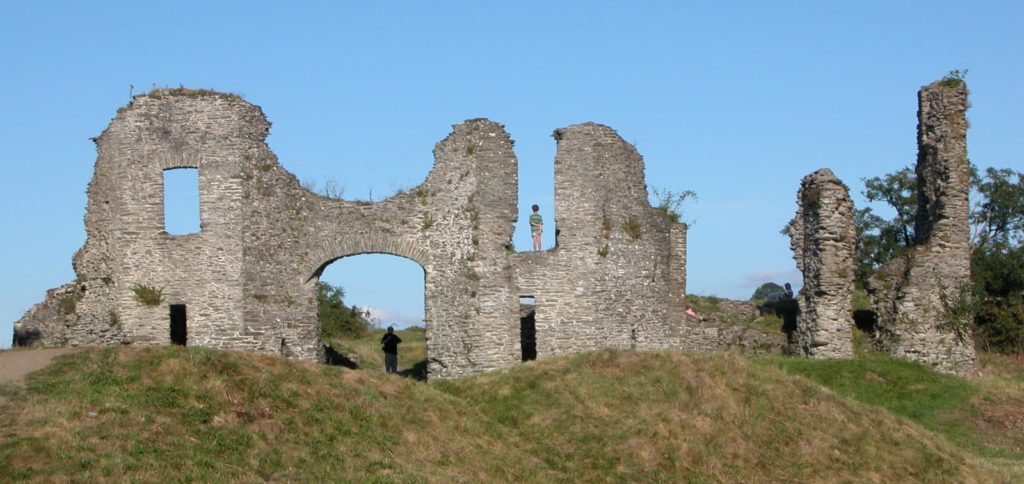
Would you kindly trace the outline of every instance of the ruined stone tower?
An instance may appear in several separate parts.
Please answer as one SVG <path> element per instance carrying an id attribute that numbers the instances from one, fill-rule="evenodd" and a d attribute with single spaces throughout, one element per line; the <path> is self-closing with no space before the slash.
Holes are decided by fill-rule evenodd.
<path id="1" fill-rule="evenodd" d="M 814 358 L 837 358 L 852 357 L 852 296 L 854 289 L 854 245 L 853 204 L 847 187 L 826 167 L 804 177 L 798 193 L 798 212 L 789 225 L 789 233 L 797 267 L 803 273 L 803 287 L 798 296 L 799 312 L 795 329 L 790 335 L 790 349 L 794 353 Z"/>
<path id="2" fill-rule="evenodd" d="M 890 262 L 871 279 L 868 289 L 878 318 L 878 335 L 883 346 L 894 355 L 931 364 L 944 371 L 965 374 L 973 370 L 975 357 L 969 319 L 960 309 L 969 295 L 970 281 L 969 205 L 968 196 L 970 175 L 966 149 L 968 91 L 965 83 L 957 79 L 944 79 L 923 87 L 918 94 L 918 155 L 916 164 L 918 205 L 915 226 L 915 247 L 906 255 Z"/>
<path id="3" fill-rule="evenodd" d="M 508 251 L 517 214 L 517 162 L 510 137 L 501 125 L 481 118 L 462 122 L 434 148 L 434 165 L 423 184 L 378 203 L 329 199 L 306 190 L 279 163 L 264 141 L 270 126 L 259 108 L 233 95 L 176 88 L 134 97 L 96 140 L 98 153 L 85 219 L 87 242 L 73 259 L 78 280 L 53 291 L 14 326 L 17 345 L 159 345 L 173 343 L 264 352 L 310 360 L 323 358 L 317 319 L 316 282 L 326 266 L 339 258 L 366 253 L 386 253 L 414 260 L 424 269 L 428 367 L 430 378 L 446 378 L 511 366 L 523 358 L 519 297 L 528 296 L 536 299 L 535 345 L 539 357 L 606 347 L 643 349 L 688 346 L 713 349 L 716 342 L 693 336 L 682 317 L 685 288 L 685 225 L 672 222 L 648 204 L 642 157 L 610 128 L 590 123 L 557 130 L 555 222 L 548 227 L 559 232 L 558 248 L 537 254 Z M 185 168 L 198 170 L 201 230 L 187 235 L 170 235 L 164 230 L 163 171 Z"/>

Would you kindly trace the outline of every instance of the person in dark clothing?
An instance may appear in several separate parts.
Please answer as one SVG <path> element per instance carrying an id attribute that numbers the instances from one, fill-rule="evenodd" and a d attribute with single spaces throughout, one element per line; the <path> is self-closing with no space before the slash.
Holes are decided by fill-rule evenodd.
<path id="1" fill-rule="evenodd" d="M 401 338 L 394 334 L 393 327 L 388 326 L 386 333 L 381 340 L 382 349 L 385 355 L 385 367 L 386 373 L 397 373 L 398 355 L 398 344 L 401 343 Z"/>

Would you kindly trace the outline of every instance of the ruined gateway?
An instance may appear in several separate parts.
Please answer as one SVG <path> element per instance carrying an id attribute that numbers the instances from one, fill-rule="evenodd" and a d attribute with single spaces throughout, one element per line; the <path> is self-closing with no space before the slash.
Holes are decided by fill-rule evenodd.
<path id="1" fill-rule="evenodd" d="M 517 215 L 517 162 L 510 137 L 501 125 L 485 119 L 467 120 L 434 147 L 434 166 L 422 184 L 378 203 L 330 199 L 304 189 L 279 163 L 264 141 L 271 126 L 259 108 L 231 94 L 173 88 L 134 97 L 96 140 L 98 153 L 85 220 L 87 240 L 72 260 L 78 280 L 51 291 L 15 325 L 15 345 L 164 345 L 172 343 L 176 325 L 187 331 L 188 345 L 264 352 L 313 361 L 324 360 L 317 319 L 316 283 L 325 266 L 342 257 L 369 253 L 391 254 L 415 261 L 424 269 L 428 368 L 430 378 L 448 378 L 513 366 L 522 360 L 520 297 L 535 298 L 535 353 L 540 357 L 604 348 L 718 350 L 728 345 L 730 330 L 711 320 L 685 317 L 686 224 L 676 223 L 649 205 L 642 157 L 609 127 L 588 123 L 556 130 L 555 185 L 556 249 L 538 253 L 516 253 L 508 249 Z M 803 240 L 793 245 L 806 276 L 801 318 L 790 340 L 802 343 L 806 356 L 849 357 L 848 342 L 812 352 L 821 342 L 820 328 L 828 328 L 830 340 L 852 336 L 845 271 L 853 272 L 852 258 L 821 263 L 818 241 L 849 236 L 847 213 L 836 216 L 814 210 L 813 220 L 799 222 Z M 164 231 L 163 171 L 181 168 L 198 169 L 201 230 L 195 234 L 171 235 Z M 965 358 L 963 338 L 928 337 L 921 340 L 889 338 L 884 346 L 895 354 L 930 362 L 945 371 L 961 372 L 973 363 L 973 351 Z M 878 305 L 911 304 L 931 286 L 903 282 L 894 304 L 875 297 Z M 140 285 L 162 289 L 163 299 L 148 304 L 132 290 Z M 891 311 L 884 309 L 881 327 L 893 335 Z M 846 210 L 852 210 L 852 202 L 823 203 Z M 836 281 L 826 298 L 818 285 Z M 955 250 L 942 257 L 963 257 Z M 914 343 L 910 351 L 900 341 Z"/>

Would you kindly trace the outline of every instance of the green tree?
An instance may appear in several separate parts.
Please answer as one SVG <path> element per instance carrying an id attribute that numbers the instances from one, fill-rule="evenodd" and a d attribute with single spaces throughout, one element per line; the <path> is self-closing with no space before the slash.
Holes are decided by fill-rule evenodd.
<path id="1" fill-rule="evenodd" d="M 869 207 L 854 211 L 854 221 L 856 234 L 855 243 L 856 283 L 863 288 L 867 280 L 879 267 L 903 253 L 914 243 L 914 226 L 917 206 L 916 175 L 909 167 L 882 176 L 863 179 L 865 188 L 862 193 L 868 202 L 883 202 L 897 212 L 892 219 L 886 219 L 878 215 Z"/>
<path id="2" fill-rule="evenodd" d="M 974 176 L 974 187 L 978 195 L 971 212 L 973 249 L 971 267 L 978 309 L 975 316 L 976 338 L 980 346 L 988 350 L 1005 353 L 1024 353 L 1024 174 L 1010 169 L 987 168 L 983 176 Z"/>
<path id="3" fill-rule="evenodd" d="M 782 286 L 772 282 L 765 282 L 755 290 L 751 297 L 751 301 L 763 301 L 768 299 L 771 295 L 785 293 L 785 289 Z"/>
<path id="4" fill-rule="evenodd" d="M 343 301 L 344 289 L 321 281 L 317 285 L 319 307 L 317 312 L 320 325 L 321 338 L 325 340 L 342 337 L 353 337 L 362 335 L 372 327 L 367 313 L 355 307 L 346 306 Z"/>
<path id="5" fill-rule="evenodd" d="M 972 225 L 972 246 L 977 247 L 988 247 L 994 245 L 1000 245 L 1008 247 L 1020 246 L 1024 238 L 1024 174 L 1010 169 L 987 168 L 984 176 L 974 176 L 974 187 L 980 198 L 973 206 L 971 215 Z"/>
<path id="6" fill-rule="evenodd" d="M 974 320 L 976 340 L 983 349 L 1000 352 L 1024 352 L 1024 174 L 1010 169 L 987 168 L 982 175 L 972 166 L 971 184 L 974 201 L 970 214 L 972 253 L 971 257 L 973 296 L 977 309 Z M 882 265 L 908 250 L 914 243 L 914 222 L 917 206 L 915 173 L 907 167 L 896 172 L 865 180 L 864 196 L 869 202 L 886 202 L 897 214 L 891 219 L 881 218 L 868 207 L 855 212 L 857 281 L 861 286 Z"/>

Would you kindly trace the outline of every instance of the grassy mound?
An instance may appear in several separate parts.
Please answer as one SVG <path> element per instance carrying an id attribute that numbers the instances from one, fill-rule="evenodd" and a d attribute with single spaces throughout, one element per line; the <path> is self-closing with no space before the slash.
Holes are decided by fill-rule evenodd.
<path id="1" fill-rule="evenodd" d="M 718 481 L 907 481 L 1011 481 L 1011 476 L 908 420 L 835 393 L 772 364 L 731 355 L 692 356 L 683 354 L 607 351 L 539 361 L 500 372 L 430 385 L 373 372 L 313 365 L 266 356 L 192 348 L 162 347 L 90 350 L 65 357 L 35 375 L 0 410 L 0 474 L 13 479 L 80 480 L 479 481 Z"/>
<path id="2" fill-rule="evenodd" d="M 13 397 L 1 415 L 0 475 L 22 478 L 97 481 L 117 480 L 282 481 L 316 481 L 425 478 L 429 480 L 517 480 L 544 474 L 541 462 L 517 448 L 515 434 L 477 415 L 465 403 L 411 380 L 285 360 L 275 357 L 193 348 L 155 348 L 91 350 L 65 358 L 29 379 L 26 389 Z M 470 466 L 468 456 L 477 457 Z"/>

